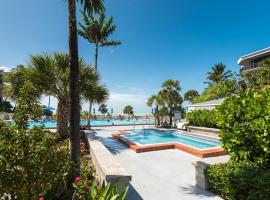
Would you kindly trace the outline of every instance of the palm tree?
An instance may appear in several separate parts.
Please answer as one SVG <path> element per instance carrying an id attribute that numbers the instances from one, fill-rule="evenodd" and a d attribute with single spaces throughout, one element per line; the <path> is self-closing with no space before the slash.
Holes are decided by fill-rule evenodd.
<path id="1" fill-rule="evenodd" d="M 161 98 L 164 103 L 164 107 L 166 107 L 167 112 L 170 118 L 170 128 L 172 125 L 172 118 L 175 112 L 181 112 L 181 105 L 183 101 L 183 100 L 180 94 L 181 87 L 180 86 L 180 82 L 177 80 L 172 80 L 170 79 L 163 82 L 162 87 L 158 94 Z"/>
<path id="2" fill-rule="evenodd" d="M 113 17 L 110 17 L 106 22 L 104 13 L 100 14 L 98 19 L 96 19 L 92 16 L 88 16 L 86 12 L 82 12 L 83 23 L 79 23 L 80 27 L 80 30 L 78 31 L 79 35 L 85 39 L 90 43 L 95 44 L 95 67 L 97 70 L 98 62 L 98 53 L 99 47 L 103 47 L 114 46 L 120 45 L 122 43 L 119 41 L 113 40 L 109 40 L 109 36 L 113 34 L 113 33 L 116 29 L 116 25 L 114 24 L 113 23 Z"/>
<path id="3" fill-rule="evenodd" d="M 158 95 L 152 95 L 152 96 L 148 98 L 147 103 L 148 106 L 151 107 L 155 104 L 155 110 L 154 114 L 155 120 L 155 124 L 156 126 L 160 126 L 160 120 L 158 112 L 159 114 L 159 108 L 162 104 L 162 100 L 160 96 Z"/>
<path id="4" fill-rule="evenodd" d="M 209 84 L 211 85 L 222 81 L 227 79 L 232 76 L 232 72 L 230 70 L 226 71 L 225 70 L 226 66 L 222 63 L 218 63 L 213 66 L 215 67 L 212 67 L 212 71 L 207 73 L 208 74 L 207 79 L 210 81 L 208 82 L 204 82 Z"/>
<path id="5" fill-rule="evenodd" d="M 70 76 L 69 78 L 70 68 L 69 69 L 70 62 L 70 58 L 68 54 L 59 53 L 55 53 L 51 55 L 47 54 L 31 56 L 30 63 L 30 78 L 33 83 L 38 90 L 44 94 L 49 94 L 54 97 L 58 100 L 57 111 L 57 130 L 61 137 L 64 138 L 68 137 L 69 130 L 68 129 L 69 120 L 70 112 L 70 104 L 69 97 L 70 91 L 69 84 Z M 93 88 L 98 86 L 98 76 L 94 68 L 88 65 L 81 59 L 79 61 L 80 78 L 79 76 L 81 96 L 85 94 L 89 88 Z"/>
<path id="6" fill-rule="evenodd" d="M 69 41 L 70 68 L 70 83 L 69 85 L 70 89 L 70 93 L 69 100 L 71 105 L 70 110 L 70 148 L 71 158 L 74 163 L 73 172 L 73 178 L 80 175 L 80 133 L 79 127 L 80 123 L 80 113 L 79 90 L 79 83 L 78 85 L 79 80 L 78 45 L 77 29 L 76 8 L 76 0 L 68 0 L 68 11 Z M 94 13 L 103 12 L 104 10 L 103 0 L 78 0 L 81 4 L 84 10 L 90 15 Z"/>
<path id="7" fill-rule="evenodd" d="M 107 105 L 105 104 L 101 104 L 98 109 L 98 111 L 102 113 L 103 117 L 104 117 L 104 116 L 108 111 Z"/>
<path id="8" fill-rule="evenodd" d="M 191 104 L 195 98 L 200 96 L 198 91 L 196 90 L 191 90 L 187 91 L 184 95 L 184 99 L 185 101 L 189 101 Z"/>
<path id="9" fill-rule="evenodd" d="M 125 106 L 123 110 L 123 113 L 128 115 L 129 116 L 133 115 L 134 114 L 133 107 L 129 105 L 127 106 Z"/>
<path id="10" fill-rule="evenodd" d="M 82 92 L 83 98 L 89 102 L 89 110 L 87 114 L 87 127 L 90 128 L 90 122 L 92 106 L 92 103 L 96 103 L 99 104 L 103 103 L 107 100 L 109 96 L 109 92 L 107 87 L 105 85 L 89 84 L 82 84 L 83 91 Z"/>

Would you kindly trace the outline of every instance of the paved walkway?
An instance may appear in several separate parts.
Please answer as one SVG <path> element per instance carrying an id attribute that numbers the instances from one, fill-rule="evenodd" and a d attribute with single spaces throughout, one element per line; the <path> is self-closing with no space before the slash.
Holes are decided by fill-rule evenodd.
<path id="1" fill-rule="evenodd" d="M 222 200 L 218 197 L 209 192 L 200 189 L 195 186 L 195 170 L 191 162 L 199 158 L 187 153 L 177 150 L 166 150 L 140 153 L 136 153 L 128 148 L 120 142 L 111 139 L 110 135 L 118 130 L 124 130 L 133 129 L 133 126 L 127 126 L 123 127 L 115 127 L 95 128 L 96 135 L 113 154 L 116 158 L 127 170 L 132 175 L 132 179 L 127 200 L 206 200 Z M 136 129 L 145 128 L 148 126 L 136 126 Z"/>

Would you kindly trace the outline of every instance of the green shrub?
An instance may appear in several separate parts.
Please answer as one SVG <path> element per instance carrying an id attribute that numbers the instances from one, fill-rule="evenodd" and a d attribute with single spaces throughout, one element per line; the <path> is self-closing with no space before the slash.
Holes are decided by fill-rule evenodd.
<path id="1" fill-rule="evenodd" d="M 263 169 L 259 168 L 256 164 L 249 162 L 241 161 L 243 162 L 236 162 L 232 161 L 227 163 L 222 164 L 218 164 L 208 167 L 205 172 L 211 186 L 211 190 L 216 193 L 220 195 L 225 199 L 230 200 L 265 200 L 269 199 L 270 193 L 270 187 L 269 189 L 270 181 L 270 169 Z"/>
<path id="2" fill-rule="evenodd" d="M 14 117 L 15 125 L 9 125 L 1 121 L 0 122 L 0 197 L 2 197 L 5 193 L 10 195 L 12 199 L 36 199 L 41 195 L 45 195 L 56 188 L 64 188 L 72 166 L 67 145 L 57 145 L 57 139 L 55 135 L 50 132 L 37 127 L 29 130 L 27 128 L 27 123 L 30 118 L 35 119 L 39 117 L 42 110 L 35 95 L 36 94 L 36 90 L 29 81 L 21 88 L 20 95 L 17 99 Z"/>
<path id="3" fill-rule="evenodd" d="M 196 126 L 212 128 L 218 128 L 217 123 L 217 114 L 216 110 L 194 110 L 186 114 L 186 118 L 191 126 Z"/>
<path id="4" fill-rule="evenodd" d="M 257 163 L 269 168 L 270 166 L 270 88 L 266 87 L 257 91 L 250 89 L 245 92 L 243 92 L 238 96 L 234 96 L 226 100 L 223 104 L 218 107 L 218 123 L 221 128 L 220 136 L 223 147 L 230 155 L 232 159 L 238 161 L 245 160 Z"/>

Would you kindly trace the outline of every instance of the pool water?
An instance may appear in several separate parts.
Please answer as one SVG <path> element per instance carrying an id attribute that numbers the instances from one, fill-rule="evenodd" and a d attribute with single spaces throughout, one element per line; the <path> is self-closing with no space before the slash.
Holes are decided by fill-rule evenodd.
<path id="1" fill-rule="evenodd" d="M 186 145 L 200 149 L 204 149 L 216 147 L 220 147 L 220 143 L 219 141 L 211 140 L 193 136 L 181 134 L 175 132 L 169 131 L 148 130 L 135 130 L 137 131 L 133 131 L 128 134 L 122 135 L 120 136 L 130 141 L 139 145 L 162 144 L 160 143 L 170 143 L 170 142 L 183 144 Z"/>
<path id="2" fill-rule="evenodd" d="M 125 125 L 142 124 L 152 124 L 152 121 L 146 120 L 108 120 L 91 120 L 91 126 L 100 126 L 117 125 Z M 55 121 L 47 121 L 43 122 L 28 122 L 29 128 L 33 128 L 35 126 L 43 126 L 46 128 L 56 128 L 57 126 L 57 122 Z M 85 120 L 81 120 L 81 125 L 86 125 L 87 123 L 87 121 Z"/>

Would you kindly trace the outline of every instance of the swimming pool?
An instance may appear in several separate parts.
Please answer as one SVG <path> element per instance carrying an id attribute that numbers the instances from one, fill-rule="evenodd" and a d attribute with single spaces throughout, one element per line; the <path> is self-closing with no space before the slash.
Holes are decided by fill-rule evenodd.
<path id="1" fill-rule="evenodd" d="M 146 124 L 153 124 L 153 122 L 149 120 L 108 120 L 91 120 L 91 126 L 104 126 L 117 125 L 121 125 Z M 36 122 L 32 122 L 32 121 L 27 124 L 29 124 L 29 128 L 33 128 L 35 126 L 43 126 L 46 128 L 55 128 L 57 127 L 57 123 L 56 121 L 52 121 Z M 85 120 L 81 120 L 80 124 L 82 125 L 86 125 L 87 123 L 87 121 Z"/>
<path id="2" fill-rule="evenodd" d="M 221 147 L 221 143 L 217 140 L 211 140 L 206 138 L 194 136 L 189 134 L 179 132 L 171 131 L 162 131 L 155 129 L 147 129 L 145 130 L 124 131 L 120 131 L 117 133 L 112 135 L 113 138 L 119 140 L 129 146 L 133 150 L 138 153 L 143 152 L 159 150 L 172 149 L 176 149 L 184 151 L 200 157 L 210 157 L 222 155 L 225 155 L 224 149 Z"/>
<path id="3" fill-rule="evenodd" d="M 205 138 L 193 137 L 195 136 L 181 134 L 169 131 L 148 130 L 135 130 L 137 131 L 133 131 L 128 134 L 125 134 L 121 136 L 123 137 L 130 141 L 140 145 L 159 144 L 164 143 L 168 143 L 173 142 L 187 145 L 199 149 L 205 149 L 214 147 L 218 147 L 220 146 L 220 142 L 219 141 L 204 139 Z"/>

